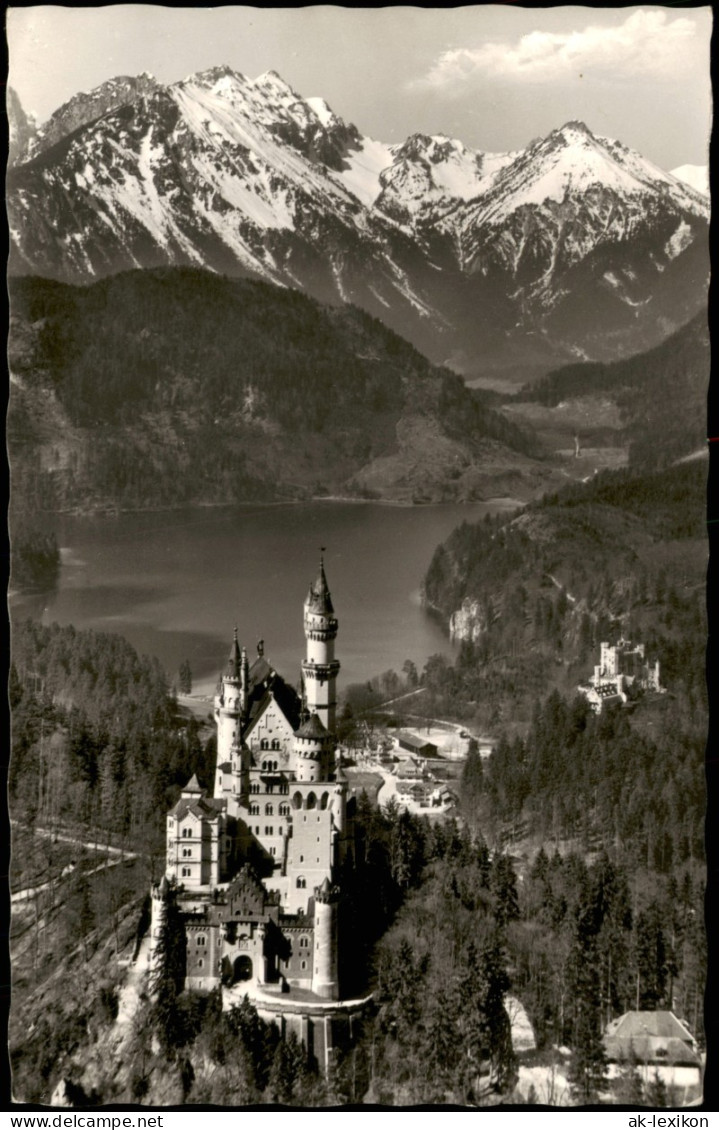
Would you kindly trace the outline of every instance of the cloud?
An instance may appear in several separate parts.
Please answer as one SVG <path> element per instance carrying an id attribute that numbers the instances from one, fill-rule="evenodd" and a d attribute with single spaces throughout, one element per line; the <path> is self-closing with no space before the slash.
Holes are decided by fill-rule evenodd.
<path id="1" fill-rule="evenodd" d="M 477 48 L 461 48 L 445 51 L 437 58 L 427 75 L 414 84 L 452 92 L 477 79 L 499 79 L 534 82 L 558 81 L 581 74 L 585 77 L 622 75 L 627 78 L 650 76 L 654 78 L 674 77 L 697 64 L 695 22 L 685 17 L 670 19 L 664 10 L 635 10 L 618 26 L 591 26 L 568 32 L 532 31 L 513 43 L 488 42 Z"/>

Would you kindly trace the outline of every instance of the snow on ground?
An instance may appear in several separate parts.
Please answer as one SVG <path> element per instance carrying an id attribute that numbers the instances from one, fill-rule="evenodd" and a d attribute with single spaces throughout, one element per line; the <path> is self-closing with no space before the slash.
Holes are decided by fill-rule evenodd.
<path id="1" fill-rule="evenodd" d="M 518 1070 L 518 1078 L 516 1089 L 526 1101 L 533 1087 L 536 1100 L 540 1105 L 544 1105 L 565 1107 L 573 1105 L 571 1098 L 570 1086 L 566 1076 L 566 1069 L 563 1065 L 553 1066 L 528 1066 L 520 1063 Z"/>
<path id="2" fill-rule="evenodd" d="M 521 1001 L 516 997 L 508 995 L 504 999 L 504 1007 L 512 1027 L 512 1043 L 515 1053 L 533 1051 L 537 1047 L 537 1042 L 534 1037 L 534 1032 L 525 1008 Z"/>

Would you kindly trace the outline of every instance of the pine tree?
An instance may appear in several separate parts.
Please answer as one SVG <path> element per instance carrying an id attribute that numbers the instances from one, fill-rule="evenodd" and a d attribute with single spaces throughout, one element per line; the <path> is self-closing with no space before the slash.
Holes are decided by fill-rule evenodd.
<path id="1" fill-rule="evenodd" d="M 575 1025 L 575 1035 L 569 1074 L 569 1078 L 575 1098 L 584 1106 L 598 1102 L 600 1091 L 606 1088 L 606 1058 L 598 1020 L 598 1005 L 587 998 L 577 1003 L 578 1012 Z"/>
<path id="2" fill-rule="evenodd" d="M 607 1063 L 602 1034 L 601 1016 L 602 1008 L 597 936 L 601 926 L 601 918 L 597 904 L 593 899 L 589 883 L 585 880 L 577 904 L 571 960 L 571 986 L 575 1010 L 569 1078 L 574 1096 L 583 1105 L 596 1103 L 602 1090 L 607 1086 L 606 1071 Z"/>
<path id="3" fill-rule="evenodd" d="M 667 1087 L 664 1081 L 659 1074 L 658 1070 L 655 1070 L 653 1080 L 648 1084 L 646 1098 L 647 1103 L 650 1107 L 659 1108 L 664 1108 L 669 1105 Z"/>
<path id="4" fill-rule="evenodd" d="M 463 767 L 460 784 L 462 800 L 468 814 L 474 813 L 481 799 L 483 792 L 483 767 L 478 745 L 475 739 L 470 739 L 467 757 Z"/>
<path id="5" fill-rule="evenodd" d="M 463 1053 L 459 1077 L 467 1096 L 479 1097 L 480 1075 L 488 1076 L 487 1083 L 493 1091 L 503 1091 L 510 1087 L 514 1069 L 514 1060 L 509 1019 L 504 1006 L 504 996 L 510 985 L 501 948 L 496 939 L 491 939 L 479 950 L 472 941 L 468 945 L 463 971 L 458 982 L 459 996 L 459 1021 L 460 1043 Z"/>
<path id="6" fill-rule="evenodd" d="M 497 925 L 501 928 L 519 917 L 519 905 L 516 876 L 510 856 L 502 854 L 496 854 L 492 862 L 490 888 L 495 900 L 494 914 Z"/>
<path id="7" fill-rule="evenodd" d="M 189 662 L 186 658 L 179 668 L 179 680 L 178 685 L 181 694 L 188 695 L 192 693 L 192 674 Z"/>
<path id="8" fill-rule="evenodd" d="M 184 983 L 186 962 L 186 947 L 183 924 L 177 905 L 174 889 L 167 884 L 163 895 L 164 911 L 158 935 L 154 944 L 154 964 L 150 979 L 150 993 L 154 1003 L 152 1015 L 162 1044 L 168 1054 L 172 1056 L 183 1041 L 184 1029 L 181 1013 L 177 1006 L 178 996 Z"/>
<path id="9" fill-rule="evenodd" d="M 630 1058 L 621 1065 L 620 1075 L 616 1085 L 615 1096 L 617 1101 L 620 1105 L 639 1106 L 645 1102 L 644 1087 L 638 1068 L 638 1063 L 636 1055 L 632 1054 Z"/>

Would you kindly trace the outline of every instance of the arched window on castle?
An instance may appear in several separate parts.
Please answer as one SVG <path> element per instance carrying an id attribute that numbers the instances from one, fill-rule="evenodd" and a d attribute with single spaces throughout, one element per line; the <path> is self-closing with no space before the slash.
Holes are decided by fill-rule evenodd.
<path id="1" fill-rule="evenodd" d="M 260 792 L 260 783 L 252 782 L 249 787 L 249 792 L 252 794 L 256 794 Z"/>
<path id="2" fill-rule="evenodd" d="M 305 949 L 309 948 L 309 940 L 307 936 L 301 936 L 299 940 L 299 947 Z"/>
<path id="3" fill-rule="evenodd" d="M 265 815 L 274 815 L 274 809 L 273 805 L 269 803 L 265 805 Z"/>
<path id="4" fill-rule="evenodd" d="M 271 746 L 272 750 L 280 750 L 281 747 L 279 739 L 272 739 Z M 274 768 L 278 767 L 276 761 L 274 764 Z"/>
<path id="5" fill-rule="evenodd" d="M 296 882 L 296 887 L 299 889 L 306 889 L 306 880 L 304 876 L 298 876 Z"/>
<path id="6" fill-rule="evenodd" d="M 249 815 L 260 815 L 260 808 L 259 804 L 251 804 L 249 808 Z"/>

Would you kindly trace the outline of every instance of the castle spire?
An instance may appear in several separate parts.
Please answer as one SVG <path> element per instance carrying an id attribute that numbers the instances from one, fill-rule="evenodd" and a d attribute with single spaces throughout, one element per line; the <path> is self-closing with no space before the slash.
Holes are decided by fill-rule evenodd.
<path id="1" fill-rule="evenodd" d="M 306 603 L 306 607 L 312 612 L 322 615 L 332 615 L 334 610 L 324 568 L 324 546 L 321 547 L 319 568 L 316 579 L 310 587 Z"/>
<path id="2" fill-rule="evenodd" d="M 227 677 L 234 680 L 239 680 L 240 676 L 240 649 L 238 641 L 238 630 L 235 626 L 233 641 L 228 661 L 226 672 Z"/>

